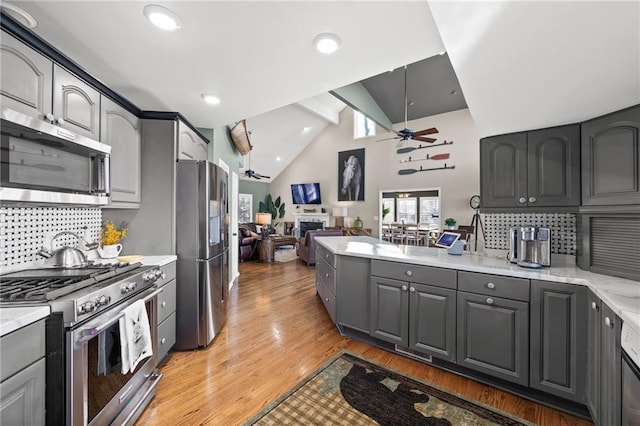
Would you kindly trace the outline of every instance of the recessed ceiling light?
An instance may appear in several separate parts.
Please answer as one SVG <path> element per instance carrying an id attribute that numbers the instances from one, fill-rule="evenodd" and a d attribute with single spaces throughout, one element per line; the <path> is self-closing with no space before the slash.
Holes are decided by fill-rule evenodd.
<path id="1" fill-rule="evenodd" d="M 279 156 L 277 156 L 276 159 L 277 162 L 281 161 L 281 157 Z"/>
<path id="2" fill-rule="evenodd" d="M 309 126 L 305 126 L 302 130 L 303 133 L 305 133 L 309 132 L 310 128 Z"/>
<path id="3" fill-rule="evenodd" d="M 37 27 L 37 22 L 34 17 L 22 9 L 9 3 L 3 2 L 0 4 L 0 8 L 3 12 L 11 17 L 24 26 L 31 29 Z"/>
<path id="4" fill-rule="evenodd" d="M 313 40 L 314 45 L 318 51 L 324 54 L 329 54 L 333 53 L 338 50 L 341 46 L 341 39 L 336 35 L 332 33 L 322 33 L 315 36 Z"/>
<path id="5" fill-rule="evenodd" d="M 210 94 L 202 94 L 201 96 L 205 102 L 206 102 L 212 105 L 216 105 L 220 104 L 221 100 L 217 96 Z"/>
<path id="6" fill-rule="evenodd" d="M 179 29 L 181 26 L 181 20 L 173 11 L 161 6 L 151 4 L 153 5 L 146 5 L 143 10 L 144 16 L 152 22 L 156 27 L 169 31 Z"/>

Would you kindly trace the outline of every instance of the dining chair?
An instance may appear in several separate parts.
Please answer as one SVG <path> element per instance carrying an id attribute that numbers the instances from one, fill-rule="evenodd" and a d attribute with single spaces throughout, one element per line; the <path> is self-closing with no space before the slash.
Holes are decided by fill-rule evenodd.
<path id="1" fill-rule="evenodd" d="M 402 244 L 405 244 L 406 241 L 405 226 L 403 223 L 395 222 L 391 224 L 391 242 Z"/>
<path id="2" fill-rule="evenodd" d="M 405 224 L 405 240 L 407 245 L 420 245 L 420 240 L 419 229 L 418 224 L 412 223 L 414 224 Z"/>

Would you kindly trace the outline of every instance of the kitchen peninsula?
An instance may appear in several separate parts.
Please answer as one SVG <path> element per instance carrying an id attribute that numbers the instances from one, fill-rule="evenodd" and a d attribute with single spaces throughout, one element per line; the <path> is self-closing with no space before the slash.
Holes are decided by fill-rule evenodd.
<path id="1" fill-rule="evenodd" d="M 590 354 L 600 350 L 592 340 L 591 317 L 597 313 L 596 325 L 606 316 L 607 327 L 617 331 L 623 322 L 635 330 L 640 330 L 640 286 L 634 281 L 582 271 L 574 265 L 553 266 L 540 269 L 525 269 L 500 258 L 468 253 L 458 256 L 449 254 L 443 249 L 395 245 L 370 237 L 346 237 L 318 238 L 316 277 L 317 292 L 341 333 L 476 379 L 558 408 L 585 414 L 594 378 L 607 371 L 606 363 L 594 365 Z"/>

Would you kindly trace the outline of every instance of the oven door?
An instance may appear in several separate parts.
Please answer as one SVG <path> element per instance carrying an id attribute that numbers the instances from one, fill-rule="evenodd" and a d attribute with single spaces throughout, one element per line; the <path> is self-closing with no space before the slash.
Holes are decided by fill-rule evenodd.
<path id="1" fill-rule="evenodd" d="M 640 369 L 623 350 L 622 353 L 622 426 L 640 425 Z"/>
<path id="2" fill-rule="evenodd" d="M 99 424 L 109 424 L 116 418 L 120 419 L 119 424 L 130 424 L 133 414 L 140 415 L 142 404 L 153 396 L 157 382 L 156 368 L 157 364 L 157 296 L 163 289 L 150 288 L 139 295 L 94 317 L 87 322 L 67 331 L 66 335 L 67 355 L 67 397 L 67 424 L 76 425 Z M 153 355 L 141 361 L 133 372 L 122 374 L 120 358 L 119 320 L 123 315 L 123 309 L 142 298 L 145 302 L 151 333 Z"/>

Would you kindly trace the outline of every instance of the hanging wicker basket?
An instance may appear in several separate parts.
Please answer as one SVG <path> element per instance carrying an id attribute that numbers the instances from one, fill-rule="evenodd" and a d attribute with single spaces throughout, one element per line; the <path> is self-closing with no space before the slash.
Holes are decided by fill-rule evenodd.
<path id="1" fill-rule="evenodd" d="M 245 120 L 241 120 L 231 129 L 231 133 L 232 139 L 236 147 L 239 152 L 243 156 L 247 154 L 252 150 L 252 146 L 249 139 L 249 133 L 247 132 Z"/>

